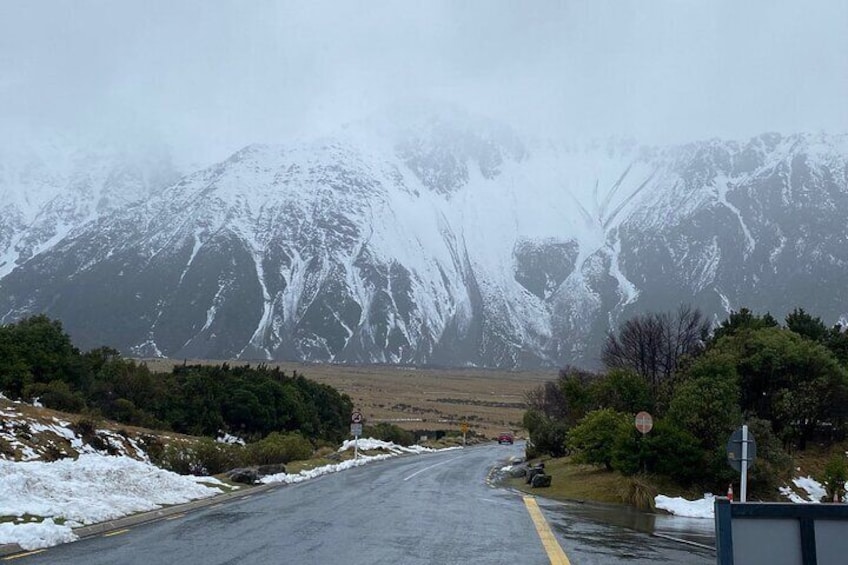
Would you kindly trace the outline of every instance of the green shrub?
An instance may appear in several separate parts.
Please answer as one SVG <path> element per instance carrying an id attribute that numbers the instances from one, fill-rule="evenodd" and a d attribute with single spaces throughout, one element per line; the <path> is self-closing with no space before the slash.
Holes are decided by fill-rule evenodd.
<path id="1" fill-rule="evenodd" d="M 139 438 L 138 443 L 147 455 L 152 463 L 162 467 L 165 450 L 165 444 L 159 437 L 151 435 L 144 435 Z"/>
<path id="2" fill-rule="evenodd" d="M 393 443 L 404 446 L 409 446 L 415 443 L 415 437 L 413 433 L 403 429 L 396 425 L 386 422 L 381 422 L 372 426 L 368 426 L 363 429 L 363 437 L 367 437 Z"/>
<path id="3" fill-rule="evenodd" d="M 159 465 L 163 468 L 182 475 L 194 474 L 195 471 L 199 466 L 189 445 L 172 443 L 168 445 L 163 449 L 161 459 Z"/>
<path id="4" fill-rule="evenodd" d="M 622 427 L 614 441 L 612 452 L 612 467 L 627 475 L 634 475 L 640 472 L 654 473 L 668 477 L 682 484 L 690 484 L 704 477 L 704 454 L 697 439 L 687 432 L 663 420 L 656 422 L 652 430 L 644 436 L 632 426 Z"/>
<path id="5" fill-rule="evenodd" d="M 646 381 L 636 373 L 623 369 L 613 369 L 607 374 L 601 377 L 592 384 L 591 391 L 596 405 L 626 413 L 636 413 L 643 410 L 653 411 L 653 404 L 650 387 Z"/>
<path id="6" fill-rule="evenodd" d="M 613 446 L 617 437 L 622 434 L 627 434 L 631 425 L 631 416 L 609 409 L 591 411 L 582 419 L 578 425 L 568 432 L 566 443 L 569 448 L 576 452 L 576 460 L 580 462 L 602 465 L 608 470 L 612 470 Z"/>
<path id="7" fill-rule="evenodd" d="M 531 440 L 526 440 L 525 449 L 525 459 L 529 461 L 540 457 L 544 454 L 535 446 L 535 443 Z"/>
<path id="8" fill-rule="evenodd" d="M 54 380 L 46 384 L 42 383 L 36 383 L 29 386 L 25 392 L 25 396 L 33 399 L 38 398 L 42 405 L 48 408 L 61 411 L 79 413 L 85 408 L 85 401 L 81 393 L 72 391 L 68 383 L 58 380 Z"/>
<path id="9" fill-rule="evenodd" d="M 164 468 L 180 474 L 204 475 L 212 475 L 221 473 L 233 468 L 245 465 L 245 452 L 242 446 L 217 443 L 209 437 L 193 443 L 173 443 L 163 449 L 160 466 Z"/>
<path id="10" fill-rule="evenodd" d="M 747 422 L 750 434 L 755 438 L 757 445 L 757 458 L 753 467 L 749 472 L 749 479 L 748 492 L 753 496 L 757 496 L 768 499 L 783 484 L 791 478 L 792 470 L 792 459 L 783 448 L 782 444 L 773 431 L 769 421 L 751 417 Z M 723 443 L 715 454 L 716 459 L 714 465 L 719 469 L 716 474 L 729 471 L 734 479 L 739 476 L 737 472 L 731 469 L 726 460 L 726 450 Z"/>
<path id="11" fill-rule="evenodd" d="M 825 467 L 823 477 L 827 492 L 827 501 L 833 500 L 835 495 L 841 501 L 845 493 L 845 484 L 848 479 L 848 465 L 846 465 L 846 457 L 841 453 L 835 453 L 829 460 Z"/>
<path id="12" fill-rule="evenodd" d="M 555 457 L 562 457 L 567 454 L 566 440 L 568 431 L 567 423 L 561 420 L 553 419 L 536 410 L 530 410 L 526 411 L 523 420 L 523 426 L 528 430 L 534 451 L 540 456 L 546 454 Z"/>
<path id="13" fill-rule="evenodd" d="M 243 452 L 244 450 L 242 446 L 219 443 L 209 438 L 204 438 L 193 445 L 191 449 L 193 453 L 195 467 L 194 474 L 213 475 L 221 473 L 233 468 L 241 466 L 244 462 Z"/>
<path id="14" fill-rule="evenodd" d="M 308 459 L 312 455 L 313 449 L 312 444 L 300 434 L 292 433 L 284 435 L 278 432 L 273 432 L 264 438 L 247 446 L 248 460 L 251 464 L 258 465 L 288 463 L 292 461 Z"/>

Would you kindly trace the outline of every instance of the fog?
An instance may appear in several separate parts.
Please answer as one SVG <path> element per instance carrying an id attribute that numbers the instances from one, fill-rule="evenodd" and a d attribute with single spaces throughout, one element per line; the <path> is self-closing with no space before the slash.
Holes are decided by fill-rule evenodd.
<path id="1" fill-rule="evenodd" d="M 505 122 L 527 134 L 571 138 L 626 136 L 648 143 L 673 143 L 709 137 L 742 138 L 766 131 L 848 132 L 848 2 L 841 0 L 810 2 L 695 0 L 544 2 L 465 1 L 387 2 L 58 1 L 4 0 L 0 5 L 0 123 L 5 132 L 62 130 L 76 133 L 162 139 L 185 159 L 212 160 L 251 142 L 281 142 L 294 137 L 324 133 L 399 105 L 445 104 Z"/>

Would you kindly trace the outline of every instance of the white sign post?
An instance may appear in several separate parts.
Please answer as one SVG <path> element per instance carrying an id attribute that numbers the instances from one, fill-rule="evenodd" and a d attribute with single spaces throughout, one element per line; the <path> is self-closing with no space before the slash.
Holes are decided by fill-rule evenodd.
<path id="1" fill-rule="evenodd" d="M 742 427 L 734 431 L 727 443 L 727 454 L 728 462 L 733 468 L 741 473 L 740 490 L 740 502 L 747 502 L 747 480 L 749 470 L 753 467 L 757 454 L 757 447 L 755 439 L 750 432 L 747 425 L 743 425 Z"/>
<path id="2" fill-rule="evenodd" d="M 351 434 L 354 435 L 354 449 L 355 447 L 354 455 L 354 459 L 358 459 L 358 439 L 362 432 L 362 426 L 363 418 L 362 414 L 358 409 L 352 413 L 351 418 Z"/>
<path id="3" fill-rule="evenodd" d="M 747 496 L 748 461 L 748 425 L 742 425 L 742 447 L 741 470 L 741 492 L 740 494 L 741 502 L 746 502 Z"/>

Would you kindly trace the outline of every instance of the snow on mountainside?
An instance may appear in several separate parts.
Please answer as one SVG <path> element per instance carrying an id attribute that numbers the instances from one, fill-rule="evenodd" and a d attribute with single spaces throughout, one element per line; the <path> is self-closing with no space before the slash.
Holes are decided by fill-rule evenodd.
<path id="1" fill-rule="evenodd" d="M 154 190 L 172 184 L 177 176 L 166 154 L 159 149 L 119 147 L 88 141 L 84 143 L 53 133 L 37 139 L 11 135 L 0 142 L 0 278 L 12 271 L 17 265 L 50 248 L 84 223 L 151 194 Z"/>
<path id="2" fill-rule="evenodd" d="M 501 366 L 595 364 L 604 334 L 627 316 L 647 309 L 666 310 L 688 301 L 719 317 L 742 304 L 781 313 L 799 304 L 833 322 L 848 315 L 848 298 L 842 285 L 848 253 L 844 218 L 848 207 L 848 137 L 767 134 L 742 143 L 713 141 L 660 149 L 625 143 L 577 145 L 524 142 L 506 128 L 481 122 L 433 120 L 368 136 L 361 131 L 290 146 L 248 146 L 223 162 L 193 174 L 146 199 L 98 218 L 0 279 L 0 321 L 8 322 L 38 311 L 60 318 L 82 347 L 109 344 L 140 355 Z"/>

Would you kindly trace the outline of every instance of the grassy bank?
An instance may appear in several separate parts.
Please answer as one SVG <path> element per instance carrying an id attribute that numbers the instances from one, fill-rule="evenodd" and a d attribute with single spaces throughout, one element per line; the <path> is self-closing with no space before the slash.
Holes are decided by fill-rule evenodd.
<path id="1" fill-rule="evenodd" d="M 643 476 L 627 477 L 616 471 L 609 471 L 597 466 L 574 463 L 570 457 L 544 459 L 546 473 L 552 476 L 552 483 L 550 488 L 532 488 L 526 484 L 524 478 L 510 478 L 505 480 L 507 485 L 520 491 L 560 501 L 598 502 L 603 503 L 627 504 L 646 509 L 652 506 L 654 497 L 657 493 L 694 498 L 700 497 L 702 493 L 684 489 L 662 478 L 651 476 Z M 537 463 L 542 460 L 533 460 L 531 464 Z"/>

